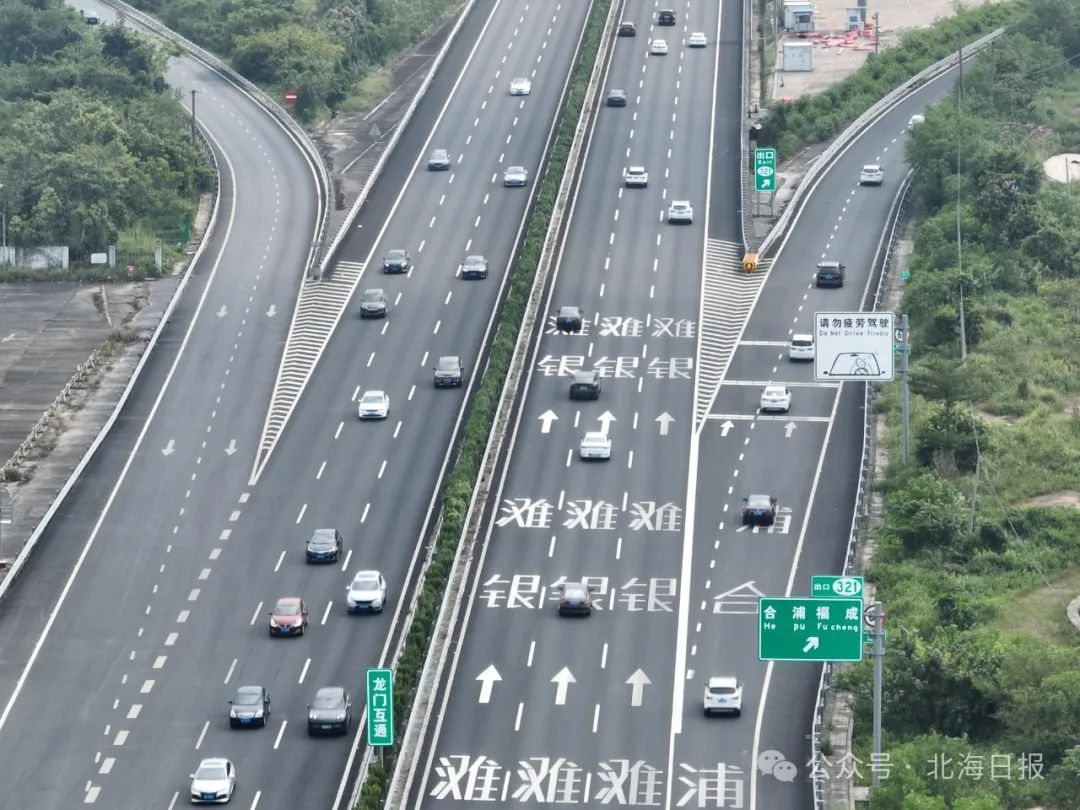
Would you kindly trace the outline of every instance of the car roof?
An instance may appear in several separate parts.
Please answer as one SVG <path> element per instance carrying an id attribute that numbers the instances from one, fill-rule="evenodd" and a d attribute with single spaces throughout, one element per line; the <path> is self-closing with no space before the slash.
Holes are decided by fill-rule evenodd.
<path id="1" fill-rule="evenodd" d="M 568 581 L 563 583 L 562 587 L 564 592 L 567 590 L 583 590 L 587 591 L 588 589 L 584 583 L 576 581 Z"/>
<path id="2" fill-rule="evenodd" d="M 363 392 L 363 398 L 370 397 L 378 397 L 382 398 L 386 396 L 385 392 L 381 390 L 371 390 Z"/>
<path id="3" fill-rule="evenodd" d="M 593 382 L 598 376 L 598 372 L 595 370 L 580 370 L 573 373 L 573 382 Z"/>
<path id="4" fill-rule="evenodd" d="M 565 305 L 560 307 L 559 312 L 561 314 L 578 314 L 581 312 L 577 306 L 569 305 Z"/>
<path id="5" fill-rule="evenodd" d="M 372 577 L 377 578 L 381 576 L 380 571 L 373 569 L 358 570 L 354 575 L 353 580 L 364 578 L 370 578 Z"/>
<path id="6" fill-rule="evenodd" d="M 628 167 L 628 172 L 645 172 L 646 170 L 645 166 L 636 165 Z"/>
<path id="7" fill-rule="evenodd" d="M 385 295 L 384 289 L 380 288 L 368 288 L 364 290 L 363 294 L 367 296 L 380 296 Z"/>
<path id="8" fill-rule="evenodd" d="M 747 501 L 763 500 L 767 500 L 771 502 L 772 496 L 767 494 L 759 493 L 755 493 L 747 496 Z"/>
<path id="9" fill-rule="evenodd" d="M 403 248 L 394 248 L 387 251 L 387 255 L 403 255 L 408 252 Z"/>
<path id="10" fill-rule="evenodd" d="M 344 687 L 336 686 L 320 687 L 316 693 L 315 697 L 344 697 L 345 692 Z"/>
<path id="11" fill-rule="evenodd" d="M 690 201 L 686 200 L 673 200 L 671 204 L 672 207 L 690 207 Z"/>
<path id="12" fill-rule="evenodd" d="M 320 528 L 313 531 L 313 537 L 334 537 L 336 534 L 336 530 L 332 528 Z"/>
<path id="13" fill-rule="evenodd" d="M 448 154 L 448 150 L 444 148 L 436 148 L 433 150 L 433 154 L 444 154 L 442 155 Z"/>
<path id="14" fill-rule="evenodd" d="M 609 435 L 601 431 L 589 431 L 584 436 L 584 441 L 600 441 L 609 440 Z"/>
<path id="15" fill-rule="evenodd" d="M 221 757 L 209 757 L 201 760 L 199 764 L 199 768 L 206 766 L 225 766 L 231 764 L 227 758 Z"/>
<path id="16" fill-rule="evenodd" d="M 609 95 L 625 95 L 625 90 L 613 88 L 609 90 Z"/>
<path id="17" fill-rule="evenodd" d="M 866 164 L 863 166 L 863 170 L 877 171 L 881 169 L 881 166 L 878 164 Z"/>
<path id="18" fill-rule="evenodd" d="M 447 356 L 440 356 L 438 361 L 440 364 L 444 364 L 456 363 L 460 362 L 458 356 L 454 355 L 449 355 Z"/>
<path id="19" fill-rule="evenodd" d="M 819 262 L 817 266 L 826 268 L 831 267 L 838 267 L 840 264 L 840 262 L 836 260 L 824 260 Z"/>
<path id="20" fill-rule="evenodd" d="M 276 600 L 275 604 L 276 606 L 289 605 L 298 605 L 302 602 L 302 598 L 298 597 L 281 597 Z"/>
<path id="21" fill-rule="evenodd" d="M 787 390 L 785 385 L 780 383 L 767 383 L 764 390 L 767 392 L 772 392 L 779 391 L 784 392 Z"/>
<path id="22" fill-rule="evenodd" d="M 792 335 L 792 340 L 813 340 L 813 335 L 808 333 L 796 333 Z"/>
<path id="23" fill-rule="evenodd" d="M 733 676 L 711 676 L 708 681 L 708 687 L 720 687 L 724 686 L 729 687 L 735 687 L 739 684 L 737 678 Z"/>
<path id="24" fill-rule="evenodd" d="M 525 172 L 525 167 L 520 165 L 516 165 L 507 167 L 507 172 Z"/>

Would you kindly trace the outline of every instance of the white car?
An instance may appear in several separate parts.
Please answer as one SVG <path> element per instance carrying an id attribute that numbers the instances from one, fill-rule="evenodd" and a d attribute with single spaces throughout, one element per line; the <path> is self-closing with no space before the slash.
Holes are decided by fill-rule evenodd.
<path id="1" fill-rule="evenodd" d="M 692 223 L 693 219 L 693 208 L 690 202 L 685 200 L 673 200 L 669 206 L 667 218 L 669 223 Z"/>
<path id="2" fill-rule="evenodd" d="M 694 32 L 689 36 L 688 44 L 690 48 L 702 48 L 706 47 L 707 43 L 706 35 L 702 32 Z"/>
<path id="3" fill-rule="evenodd" d="M 206 758 L 201 761 L 195 773 L 191 775 L 190 802 L 195 803 L 228 803 L 231 799 L 235 788 L 236 778 L 235 768 L 230 760 L 223 758 Z"/>
<path id="4" fill-rule="evenodd" d="M 509 166 L 504 173 L 504 187 L 523 187 L 527 185 L 528 177 L 528 173 L 525 167 L 521 166 Z"/>
<path id="5" fill-rule="evenodd" d="M 880 186 L 883 182 L 884 173 L 881 165 L 872 164 L 868 164 L 863 166 L 860 172 L 859 185 L 876 185 Z"/>
<path id="6" fill-rule="evenodd" d="M 721 712 L 730 713 L 737 717 L 741 715 L 742 694 L 743 690 L 741 683 L 734 676 L 715 676 L 709 678 L 704 691 L 704 714 L 708 716 L 715 712 Z"/>
<path id="7" fill-rule="evenodd" d="M 361 398 L 358 407 L 358 418 L 363 420 L 370 419 L 385 419 L 388 415 L 390 404 L 390 398 L 384 391 L 365 391 Z"/>
<path id="8" fill-rule="evenodd" d="M 349 614 L 362 611 L 382 612 L 387 598 L 387 588 L 385 580 L 378 570 L 362 570 L 357 572 L 347 589 L 347 607 Z"/>
<path id="9" fill-rule="evenodd" d="M 531 91 L 531 81 L 527 78 L 519 77 L 511 80 L 509 88 L 510 95 L 515 96 L 522 96 L 529 95 Z"/>
<path id="10" fill-rule="evenodd" d="M 581 459 L 590 460 L 594 459 L 609 460 L 611 456 L 612 444 L 611 436 L 606 433 L 598 431 L 594 432 L 588 432 L 581 438 L 579 453 Z"/>
<path id="11" fill-rule="evenodd" d="M 791 406 L 792 397 L 790 389 L 782 385 L 769 384 L 765 388 L 760 398 L 760 410 L 763 412 L 776 411 L 785 413 L 789 411 Z"/>
<path id="12" fill-rule="evenodd" d="M 662 39 L 653 39 L 650 46 L 650 53 L 653 55 L 666 55 L 669 49 L 666 40 Z"/>
<path id="13" fill-rule="evenodd" d="M 624 185 L 629 188 L 636 187 L 647 187 L 648 181 L 648 173 L 645 167 L 641 166 L 630 166 L 624 170 Z"/>
<path id="14" fill-rule="evenodd" d="M 788 349 L 789 360 L 814 360 L 815 352 L 814 336 L 811 334 L 793 334 L 790 341 Z"/>
<path id="15" fill-rule="evenodd" d="M 910 117 L 907 128 L 910 130 L 919 125 L 925 122 L 925 116 L 921 114 L 915 114 Z"/>

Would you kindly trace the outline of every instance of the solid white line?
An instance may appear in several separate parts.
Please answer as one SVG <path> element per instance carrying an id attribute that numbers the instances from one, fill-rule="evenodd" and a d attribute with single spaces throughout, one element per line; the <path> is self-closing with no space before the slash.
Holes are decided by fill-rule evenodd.
<path id="1" fill-rule="evenodd" d="M 792 560 L 785 596 L 791 596 L 798 567 L 815 500 L 816 491 L 820 482 L 821 475 L 842 391 L 842 383 L 835 395 L 829 423 L 820 451 L 812 485 L 808 498 L 808 504 Z M 774 662 L 770 661 L 767 665 L 755 723 L 751 761 L 756 764 L 759 749 L 762 724 Z M 757 790 L 757 767 L 751 768 L 749 810 L 754 810 Z"/>
<path id="2" fill-rule="evenodd" d="M 186 332 L 172 364 L 134 445 L 77 561 L 58 598 L 6 705 L 0 716 L 0 730 L 1 732 L 25 684 L 26 680 L 82 566 L 102 526 L 156 415 L 195 328 L 225 252 L 224 248 L 217 256 Z M 232 197 L 225 233 L 224 243 L 228 243 L 236 214 L 236 193 Z M 219 150 L 227 166 L 232 188 L 236 188 L 235 172 L 227 154 L 218 144 Z M 213 135 L 208 133 L 211 140 L 217 142 Z"/>

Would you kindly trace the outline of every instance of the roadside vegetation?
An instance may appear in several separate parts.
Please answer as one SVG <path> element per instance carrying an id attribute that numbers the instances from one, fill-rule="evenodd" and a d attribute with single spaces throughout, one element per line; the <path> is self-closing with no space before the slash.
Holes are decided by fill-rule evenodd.
<path id="1" fill-rule="evenodd" d="M 1066 621 L 1065 606 L 1080 593 L 1080 224 L 1080 166 L 1074 167 L 1072 188 L 1046 178 L 1041 164 L 1051 156 L 1080 150 L 1080 0 L 1027 0 L 1005 38 L 965 70 L 961 110 L 955 95 L 932 110 L 907 139 L 918 222 L 902 310 L 910 315 L 913 336 L 911 464 L 901 465 L 899 387 L 888 387 L 880 403 L 888 418 L 890 467 L 883 483 L 885 510 L 869 575 L 888 611 L 882 749 L 890 754 L 891 771 L 871 796 L 872 810 L 1018 810 L 1039 805 L 1056 810 L 1080 810 L 1080 634 Z M 864 764 L 870 760 L 872 676 L 869 661 L 843 672 L 839 683 L 856 694 L 855 754 Z M 960 291 L 963 290 L 967 360 L 961 356 Z M 958 198 L 963 260 L 956 243 Z"/>
<path id="2" fill-rule="evenodd" d="M 170 28 L 229 62 L 236 70 L 280 100 L 287 89 L 298 93 L 294 111 L 301 120 L 309 121 L 332 110 L 350 110 L 363 104 L 370 94 L 370 82 L 364 80 L 420 40 L 462 4 L 461 0 L 300 0 L 291 3 L 280 0 L 130 0 L 134 6 L 155 15 Z"/>
<path id="3" fill-rule="evenodd" d="M 758 138 L 758 145 L 776 147 L 780 161 L 790 158 L 806 147 L 833 138 L 885 95 L 926 68 L 957 50 L 958 44 L 969 43 L 1015 19 L 1021 8 L 1018 1 L 996 2 L 969 9 L 960 8 L 955 15 L 930 27 L 905 32 L 899 45 L 884 50 L 878 55 L 871 54 L 863 68 L 816 95 L 801 97 L 792 101 L 770 101 Z"/>
<path id="4" fill-rule="evenodd" d="M 69 246 L 72 265 L 88 263 L 90 254 L 116 244 L 118 270 L 94 269 L 90 274 L 102 280 L 124 272 L 127 264 L 135 265 L 139 278 L 153 272 L 153 241 L 161 238 L 167 261 L 187 237 L 199 191 L 213 187 L 213 171 L 199 147 L 191 143 L 189 121 L 163 80 L 164 58 L 154 47 L 116 26 L 86 26 L 75 11 L 58 0 L 0 0 L 0 210 L 5 211 L 8 246 Z M 2 277 L 27 276 L 26 272 L 8 268 Z"/>
<path id="5" fill-rule="evenodd" d="M 441 506 L 441 521 L 432 556 L 415 608 L 413 620 L 394 671 L 394 697 L 395 739 L 400 742 L 405 731 L 456 555 L 466 524 L 471 496 L 479 477 L 483 458 L 539 264 L 540 256 L 586 95 L 587 88 L 612 0 L 594 0 L 581 46 L 581 53 L 573 71 L 561 120 L 556 130 L 549 158 L 526 228 L 523 242 L 513 268 L 508 296 L 498 320 L 486 369 L 474 396 L 463 430 L 459 451 L 446 478 Z M 384 763 L 373 762 L 356 810 L 381 810 L 397 758 L 395 750 L 387 750 Z"/>

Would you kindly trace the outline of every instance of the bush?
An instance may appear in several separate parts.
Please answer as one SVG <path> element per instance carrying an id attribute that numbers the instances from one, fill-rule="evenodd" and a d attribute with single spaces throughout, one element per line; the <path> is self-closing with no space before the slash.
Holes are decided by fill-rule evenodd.
<path id="1" fill-rule="evenodd" d="M 931 472 L 925 472 L 909 480 L 904 487 L 886 497 L 886 512 L 885 527 L 887 532 L 899 540 L 907 554 L 915 554 L 926 549 L 947 549 L 958 544 L 963 535 L 967 509 L 963 498 L 953 485 Z"/>

